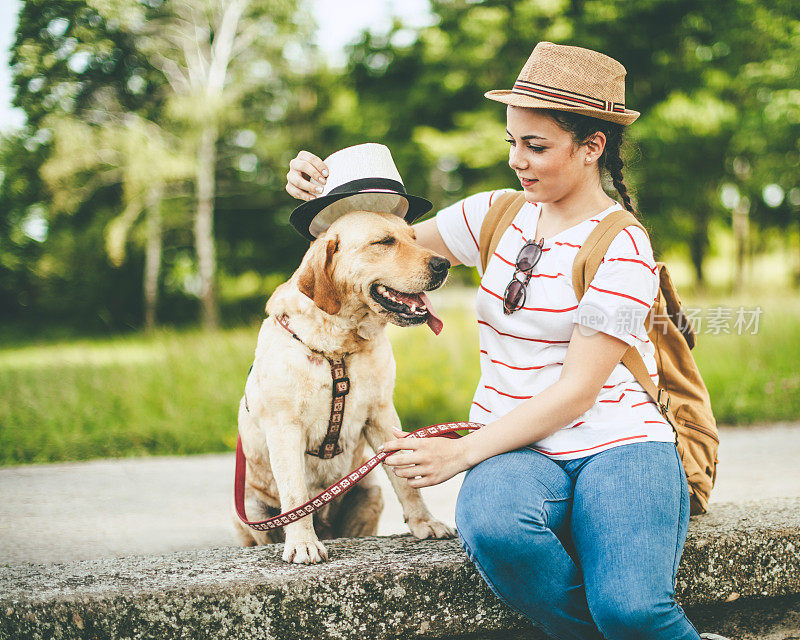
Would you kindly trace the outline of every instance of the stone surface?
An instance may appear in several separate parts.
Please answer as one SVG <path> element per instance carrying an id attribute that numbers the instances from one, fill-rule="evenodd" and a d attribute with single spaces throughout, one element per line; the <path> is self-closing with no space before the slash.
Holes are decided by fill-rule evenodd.
<path id="1" fill-rule="evenodd" d="M 0 568 L 0 637 L 18 640 L 75 638 L 168 640 L 182 638 L 277 639 L 449 638 L 471 634 L 474 639 L 501 632 L 505 638 L 537 638 L 530 625 L 497 600 L 468 561 L 457 540 L 418 540 L 407 535 L 327 541 L 331 562 L 308 566 L 289 565 L 280 560 L 281 545 L 244 549 L 221 548 L 159 556 L 96 560 L 49 566 L 21 565 Z M 786 611 L 776 611 L 773 627 L 784 633 L 800 609 L 800 498 L 757 503 L 717 505 L 709 515 L 693 517 L 678 581 L 678 599 L 686 607 L 730 606 L 730 615 L 747 609 L 749 602 L 784 603 Z M 792 636 L 771 635 L 770 640 Z"/>

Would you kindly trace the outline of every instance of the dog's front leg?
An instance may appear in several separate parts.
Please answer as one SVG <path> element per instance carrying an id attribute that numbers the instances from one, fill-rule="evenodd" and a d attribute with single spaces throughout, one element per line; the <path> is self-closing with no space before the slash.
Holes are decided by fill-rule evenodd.
<path id="1" fill-rule="evenodd" d="M 403 509 L 404 519 L 413 535 L 418 538 L 447 538 L 456 536 L 455 530 L 433 517 L 426 506 L 418 489 L 409 486 L 407 479 L 396 476 L 392 468 L 384 465 L 388 477 Z M 368 421 L 365 430 L 365 434 L 368 442 L 375 452 L 382 443 L 395 438 L 391 427 L 401 428 L 399 417 L 392 403 L 386 403 L 379 408 Z"/>
<path id="2" fill-rule="evenodd" d="M 298 424 L 292 424 L 288 416 L 282 416 L 264 429 L 266 438 L 271 467 L 278 490 L 282 513 L 302 505 L 309 500 L 305 472 L 305 440 L 302 427 Z M 305 564 L 321 562 L 328 559 L 327 550 L 317 537 L 313 526 L 312 515 L 307 515 L 285 526 L 285 543 L 282 557 L 284 561 Z"/>

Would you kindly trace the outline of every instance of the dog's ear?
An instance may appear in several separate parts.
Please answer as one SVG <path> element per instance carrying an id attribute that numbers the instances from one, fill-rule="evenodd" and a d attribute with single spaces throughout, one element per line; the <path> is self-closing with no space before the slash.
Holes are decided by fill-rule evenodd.
<path id="1" fill-rule="evenodd" d="M 341 309 L 341 303 L 333 283 L 331 274 L 332 268 L 332 259 L 339 246 L 338 237 L 332 238 L 320 238 L 313 243 L 311 249 L 312 254 L 298 275 L 297 285 L 300 291 L 314 301 L 316 306 L 332 316 Z"/>

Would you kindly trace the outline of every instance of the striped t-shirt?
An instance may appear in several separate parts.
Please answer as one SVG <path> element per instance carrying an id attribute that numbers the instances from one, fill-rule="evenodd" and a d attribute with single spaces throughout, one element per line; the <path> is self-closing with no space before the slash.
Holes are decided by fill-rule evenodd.
<path id="1" fill-rule="evenodd" d="M 514 273 L 517 254 L 527 240 L 534 239 L 541 205 L 526 202 L 502 237 L 488 263 L 476 296 L 476 312 L 479 329 L 481 376 L 468 419 L 486 424 L 500 417 L 558 380 L 575 322 L 619 338 L 638 349 L 654 382 L 658 384 L 655 352 L 644 325 L 647 312 L 657 298 L 659 284 L 656 264 L 647 234 L 637 227 L 627 227 L 615 237 L 579 304 L 572 285 L 572 267 L 577 252 L 595 226 L 610 212 L 623 208 L 618 202 L 600 213 L 553 236 L 544 238 L 543 255 L 532 271 L 524 307 L 508 316 L 503 313 L 502 296 Z M 607 379 L 593 407 L 562 429 L 532 444 L 530 448 L 556 459 L 570 459 L 591 455 L 616 446 L 649 440 L 675 442 L 674 431 L 657 410 L 657 405 L 625 366 L 619 362 Z M 482 221 L 499 190 L 475 194 L 438 212 L 436 225 L 447 247 L 463 264 L 480 268 L 478 240 Z"/>

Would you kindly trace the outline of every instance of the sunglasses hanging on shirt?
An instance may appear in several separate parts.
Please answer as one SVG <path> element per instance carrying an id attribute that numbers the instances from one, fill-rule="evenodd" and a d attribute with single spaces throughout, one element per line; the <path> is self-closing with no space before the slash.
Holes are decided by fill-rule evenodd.
<path id="1" fill-rule="evenodd" d="M 506 288 L 503 299 L 504 314 L 508 315 L 518 310 L 524 306 L 526 298 L 526 289 L 531 277 L 531 272 L 542 256 L 544 237 L 537 243 L 532 240 L 526 242 L 520 250 L 516 259 L 515 271 L 510 282 Z M 517 278 L 518 272 L 524 274 L 524 282 Z"/>

